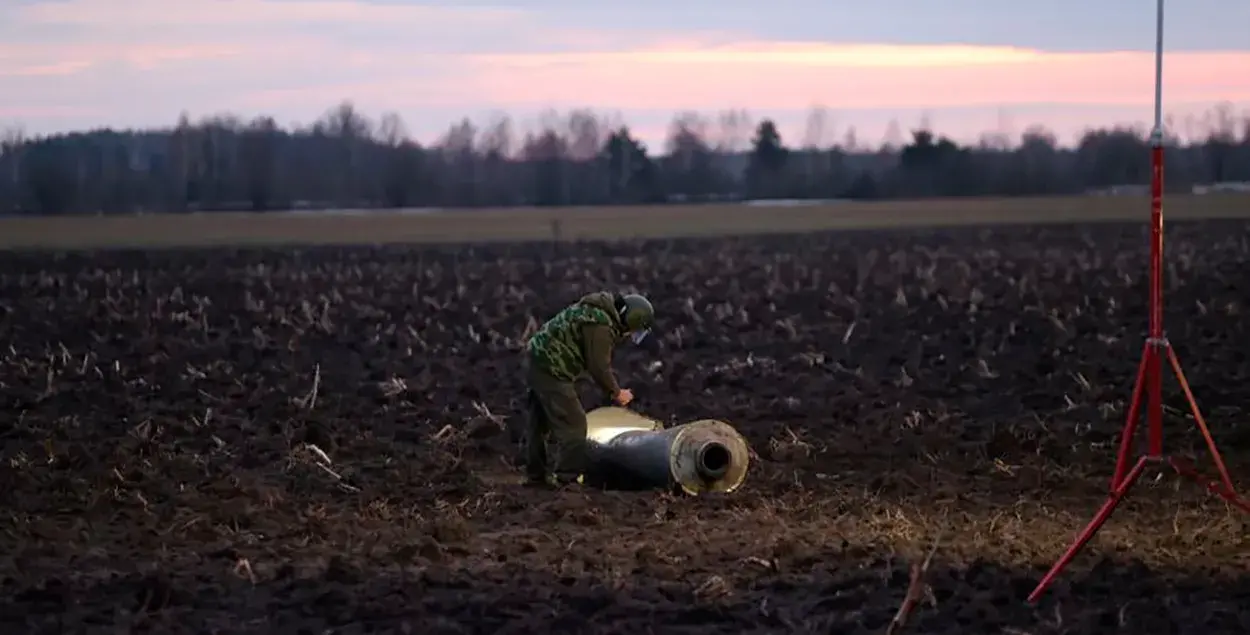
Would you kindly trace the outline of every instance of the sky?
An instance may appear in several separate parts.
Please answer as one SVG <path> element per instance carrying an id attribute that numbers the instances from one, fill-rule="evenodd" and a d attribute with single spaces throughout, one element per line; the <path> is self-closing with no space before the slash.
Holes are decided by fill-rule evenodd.
<path id="1" fill-rule="evenodd" d="M 156 127 L 172 125 L 182 112 L 194 119 L 222 112 L 273 116 L 281 125 L 308 124 L 345 99 L 373 118 L 390 111 L 401 115 L 414 139 L 430 143 L 463 116 L 483 123 L 506 112 L 521 130 L 537 125 L 545 113 L 584 108 L 622 119 L 655 148 L 676 111 L 697 111 L 715 122 L 720 111 L 743 108 L 755 118 L 772 117 L 789 144 L 840 142 L 852 128 L 859 143 L 874 146 L 886 138 L 892 120 L 903 134 L 923 123 L 964 142 L 989 131 L 1017 138 L 1030 124 L 1044 124 L 1069 143 L 1086 127 L 1136 123 L 1148 128 L 1153 116 L 1154 0 L 1053 0 L 1034 2 L 991 0 L 640 0 L 604 3 L 569 0 L 419 0 L 0 0 L 0 128 L 20 126 L 30 135 L 97 127 Z M 1202 116 L 1221 102 L 1250 115 L 1250 2 L 1239 0 L 1172 0 L 1165 17 L 1164 112 L 1172 117 L 1170 131 L 1183 136 L 1202 130 Z M 828 109 L 820 134 L 809 133 L 806 123 L 813 107 Z"/>

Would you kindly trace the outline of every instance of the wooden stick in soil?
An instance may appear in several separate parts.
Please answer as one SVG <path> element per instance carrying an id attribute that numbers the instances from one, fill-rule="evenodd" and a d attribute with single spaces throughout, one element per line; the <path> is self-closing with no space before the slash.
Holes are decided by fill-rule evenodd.
<path id="1" fill-rule="evenodd" d="M 924 595 L 925 587 L 925 580 L 940 541 L 936 540 L 922 563 L 918 564 L 913 563 L 911 567 L 909 584 L 904 599 L 886 631 L 886 635 L 897 635 L 901 633 L 911 612 L 915 606 Z"/>
<path id="2" fill-rule="evenodd" d="M 315 366 L 313 382 L 310 392 L 304 399 L 304 407 L 309 410 L 311 410 L 315 407 L 319 389 L 320 377 L 320 367 L 318 363 Z"/>

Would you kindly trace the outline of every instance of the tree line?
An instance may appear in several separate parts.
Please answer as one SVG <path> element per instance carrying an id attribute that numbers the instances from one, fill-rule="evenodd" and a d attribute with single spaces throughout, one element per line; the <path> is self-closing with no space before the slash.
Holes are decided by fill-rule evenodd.
<path id="1" fill-rule="evenodd" d="M 283 129 L 270 117 L 213 116 L 193 124 L 184 114 L 173 128 L 123 131 L 108 129 L 27 138 L 16 128 L 0 134 L 0 214 L 52 214 L 368 208 L 541 206 L 637 204 L 760 199 L 873 199 L 955 196 L 1012 196 L 1055 195 L 1138 188 L 1150 182 L 1148 131 L 1137 126 L 1088 130 L 1074 147 L 1060 147 L 1054 134 L 1040 126 L 1029 127 L 1018 140 L 988 133 L 976 144 L 960 145 L 922 123 L 905 140 L 894 125 L 888 141 L 874 148 L 862 143 L 852 127 L 835 139 L 827 109 L 813 108 L 798 144 L 783 139 L 774 121 L 734 109 L 710 117 L 688 111 L 673 117 L 663 149 L 647 148 L 621 120 L 585 110 L 546 115 L 538 130 L 523 132 L 505 115 L 481 124 L 466 119 L 452 125 L 436 143 L 422 145 L 411 139 L 400 116 L 388 113 L 374 122 L 346 101 L 309 126 Z M 1196 185 L 1250 181 L 1250 113 L 1237 117 L 1229 105 L 1219 105 L 1206 114 L 1184 141 L 1167 130 L 1166 178 L 1170 190 L 1187 191 Z"/>

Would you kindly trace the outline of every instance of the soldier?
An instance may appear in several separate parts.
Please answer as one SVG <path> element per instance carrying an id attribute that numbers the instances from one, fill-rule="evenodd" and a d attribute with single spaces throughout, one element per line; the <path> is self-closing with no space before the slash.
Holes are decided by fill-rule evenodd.
<path id="1" fill-rule="evenodd" d="M 526 466 L 527 483 L 533 485 L 554 485 L 581 481 L 585 469 L 587 424 L 586 414 L 575 388 L 575 381 L 586 374 L 618 405 L 626 407 L 633 399 L 632 392 L 619 386 L 611 368 L 614 346 L 628 338 L 637 344 L 643 341 L 655 322 L 652 304 L 641 295 L 598 292 L 586 295 L 554 316 L 532 335 L 527 345 L 528 377 L 527 405 L 529 410 L 528 442 Z M 548 462 L 546 443 L 548 436 L 553 437 L 555 448 L 554 474 Z"/>

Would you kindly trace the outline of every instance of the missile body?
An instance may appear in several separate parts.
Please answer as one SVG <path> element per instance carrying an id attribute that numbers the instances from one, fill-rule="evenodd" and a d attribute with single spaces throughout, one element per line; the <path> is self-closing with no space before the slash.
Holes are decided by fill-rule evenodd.
<path id="1" fill-rule="evenodd" d="M 730 425 L 718 420 L 704 419 L 665 429 L 659 422 L 623 408 L 607 407 L 587 412 L 589 467 L 586 476 L 587 483 L 610 489 L 636 490 L 641 489 L 674 488 L 691 495 L 707 493 L 730 493 L 739 487 L 745 479 L 749 464 L 749 448 L 744 438 Z"/>

